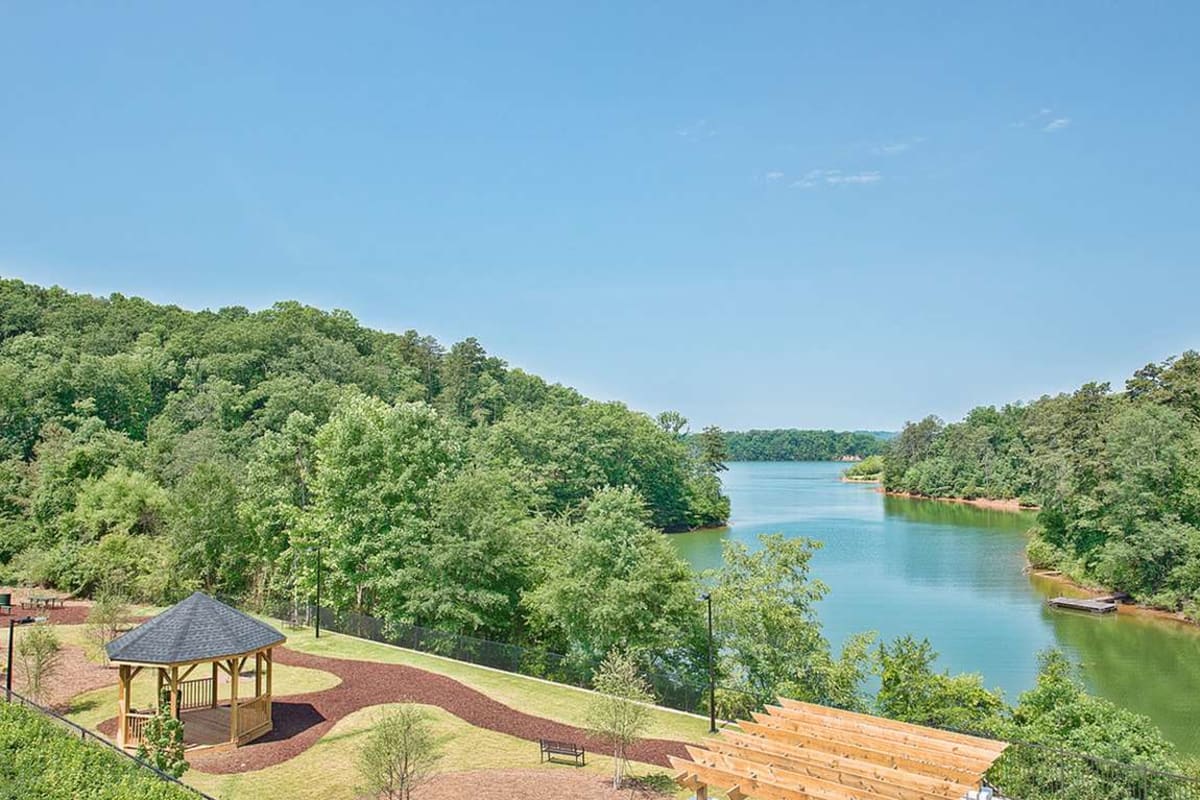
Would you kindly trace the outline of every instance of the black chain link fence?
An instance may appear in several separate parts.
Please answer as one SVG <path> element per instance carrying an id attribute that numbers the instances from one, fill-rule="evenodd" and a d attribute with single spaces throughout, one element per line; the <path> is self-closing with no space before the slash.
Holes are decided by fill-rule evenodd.
<path id="1" fill-rule="evenodd" d="M 322 608 L 320 612 L 321 629 L 504 671 L 586 689 L 592 688 L 592 668 L 564 655 L 537 648 L 532 648 L 446 632 L 415 625 L 387 621 L 360 613 Z M 675 710 L 704 715 L 708 714 L 709 688 L 707 683 L 696 684 L 676 675 L 647 671 L 642 674 L 649 684 L 658 704 Z M 729 708 L 758 710 L 762 704 L 750 694 L 728 687 L 718 687 L 718 714 Z M 291 625 L 312 627 L 315 609 L 299 609 L 276 610 L 269 615 Z"/>

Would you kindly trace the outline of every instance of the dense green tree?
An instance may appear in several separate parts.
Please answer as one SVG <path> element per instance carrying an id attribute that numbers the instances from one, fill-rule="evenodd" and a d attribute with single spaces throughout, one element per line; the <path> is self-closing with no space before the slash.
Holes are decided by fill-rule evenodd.
<path id="1" fill-rule="evenodd" d="M 783 695 L 848 708 L 862 708 L 860 680 L 865 670 L 869 636 L 857 637 L 848 642 L 839 658 L 833 658 L 816 613 L 816 605 L 829 591 L 823 583 L 810 577 L 812 555 L 821 543 L 802 538 L 788 539 L 779 534 L 759 536 L 760 547 L 753 551 L 743 543 L 725 541 L 722 568 L 705 574 L 711 586 L 721 674 L 725 682 L 765 703 Z"/>
<path id="2" fill-rule="evenodd" d="M 650 526 L 643 499 L 630 487 L 601 489 L 589 498 L 579 520 L 562 517 L 550 521 L 542 532 L 538 582 L 523 598 L 531 612 L 531 624 L 547 638 L 583 663 L 592 666 L 616 648 L 644 659 L 668 653 L 681 642 L 681 633 L 700 624 L 694 575 L 669 542 Z"/>
<path id="3" fill-rule="evenodd" d="M 728 470 L 726 463 L 729 459 L 729 452 L 725 436 L 722 430 L 716 426 L 707 426 L 697 437 L 696 441 L 697 445 L 699 462 L 714 474 Z"/>
<path id="4" fill-rule="evenodd" d="M 952 675 L 934 670 L 937 654 L 928 640 L 919 640 L 907 635 L 899 637 L 891 644 L 881 643 L 876 652 L 876 668 L 881 682 L 875 701 L 876 711 L 883 716 L 917 724 L 951 728 L 984 734 L 994 730 L 1005 707 L 1001 694 L 985 688 L 979 674 Z"/>
<path id="5" fill-rule="evenodd" d="M 353 395 L 345 399 L 315 437 L 316 472 L 312 482 L 314 525 L 324 543 L 327 562 L 334 566 L 328 585 L 335 606 L 379 613 L 394 619 L 411 619 L 408 608 L 414 584 L 421 582 L 419 551 L 427 545 L 438 487 L 461 462 L 464 454 L 451 425 L 425 403 L 389 404 L 365 395 Z"/>

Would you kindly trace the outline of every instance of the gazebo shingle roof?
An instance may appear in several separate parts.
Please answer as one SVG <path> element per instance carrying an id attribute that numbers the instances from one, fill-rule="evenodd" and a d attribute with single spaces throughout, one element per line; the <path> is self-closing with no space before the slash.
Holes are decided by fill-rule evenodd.
<path id="1" fill-rule="evenodd" d="M 105 648 L 111 661 L 153 664 L 174 664 L 207 661 L 251 652 L 283 643 L 287 638 L 272 627 L 202 593 L 196 592 L 186 599 L 109 643 Z"/>

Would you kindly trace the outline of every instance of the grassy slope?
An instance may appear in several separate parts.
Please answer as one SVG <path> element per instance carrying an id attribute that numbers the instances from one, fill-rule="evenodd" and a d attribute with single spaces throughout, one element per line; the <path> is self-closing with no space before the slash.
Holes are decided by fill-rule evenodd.
<path id="1" fill-rule="evenodd" d="M 311 630 L 284 630 L 289 639 L 288 647 L 298 651 L 329 657 L 355 659 L 409 665 L 453 678 L 517 710 L 582 727 L 586 725 L 586 707 L 592 692 L 558 684 L 554 684 L 375 642 L 324 632 L 318 641 Z M 708 720 L 699 716 L 659 708 L 654 710 L 647 737 L 697 741 L 707 735 Z"/>
<path id="2" fill-rule="evenodd" d="M 310 749 L 285 763 L 254 772 L 237 775 L 213 775 L 190 771 L 184 777 L 186 782 L 223 800 L 248 800 L 267 797 L 290 798 L 320 798 L 324 800 L 350 800 L 356 797 L 357 755 L 374 720 L 394 705 L 381 705 L 362 709 L 341 720 Z M 444 756 L 437 768 L 438 772 L 469 770 L 516 768 L 541 769 L 573 769 L 570 765 L 539 764 L 537 743 L 474 727 L 438 707 L 424 706 L 434 721 L 435 730 L 446 738 Z M 589 754 L 586 770 L 603 774 L 611 774 L 611 758 Z M 631 773 L 638 776 L 665 770 L 635 763 Z"/>
<path id="3" fill-rule="evenodd" d="M 338 634 L 324 633 L 318 641 L 310 630 L 285 629 L 290 649 L 322 656 L 408 665 L 451 677 L 515 709 L 583 727 L 590 692 Z M 356 754 L 371 723 L 388 705 L 365 708 L 341 720 L 308 751 L 282 764 L 241 775 L 211 775 L 195 771 L 187 773 L 185 781 L 223 800 L 243 800 L 273 796 L 333 800 L 355 798 Z M 446 754 L 437 771 L 476 769 L 527 768 L 557 769 L 562 766 L 538 764 L 536 744 L 476 727 L 439 708 L 428 707 L 438 731 L 447 736 Z M 707 733 L 707 719 L 665 709 L 655 709 L 647 736 L 697 741 Z M 336 685 L 338 679 L 328 672 L 277 664 L 274 684 L 277 696 L 316 691 Z M 92 728 L 115 713 L 114 689 L 109 686 L 74 697 L 69 715 L 77 723 Z M 149 705 L 154 691 L 151 677 L 135 681 L 134 704 Z M 82 626 L 58 626 L 63 643 L 84 644 Z M 611 758 L 589 754 L 588 770 L 608 774 L 612 768 Z M 632 764 L 633 776 L 665 772 L 651 765 Z"/>

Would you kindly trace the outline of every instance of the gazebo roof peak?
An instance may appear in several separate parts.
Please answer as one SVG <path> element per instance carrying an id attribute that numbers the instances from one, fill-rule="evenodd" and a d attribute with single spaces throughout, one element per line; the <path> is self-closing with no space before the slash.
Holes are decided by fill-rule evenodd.
<path id="1" fill-rule="evenodd" d="M 141 664 L 176 664 L 204 662 L 249 653 L 282 644 L 287 638 L 270 626 L 201 592 L 195 592 L 191 596 L 109 643 L 106 648 L 110 661 Z"/>

